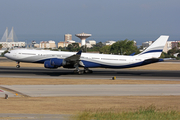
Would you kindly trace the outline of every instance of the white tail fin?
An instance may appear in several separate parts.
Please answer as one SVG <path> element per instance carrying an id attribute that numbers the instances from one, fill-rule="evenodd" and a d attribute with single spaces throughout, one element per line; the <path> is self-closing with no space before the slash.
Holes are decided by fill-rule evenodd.
<path id="1" fill-rule="evenodd" d="M 167 41 L 169 37 L 169 36 L 162 35 L 154 42 L 152 42 L 154 43 L 150 45 L 146 50 L 136 56 L 142 56 L 148 58 L 159 58 L 162 52 Z"/>

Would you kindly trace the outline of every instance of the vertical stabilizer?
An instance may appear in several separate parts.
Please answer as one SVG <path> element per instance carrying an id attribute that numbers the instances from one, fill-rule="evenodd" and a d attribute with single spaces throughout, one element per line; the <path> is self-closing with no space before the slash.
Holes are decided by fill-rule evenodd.
<path id="1" fill-rule="evenodd" d="M 136 56 L 141 56 L 147 58 L 159 58 L 162 52 L 167 41 L 169 37 L 170 36 L 162 35 L 154 42 L 152 42 L 154 43 L 150 45 L 146 50 Z"/>

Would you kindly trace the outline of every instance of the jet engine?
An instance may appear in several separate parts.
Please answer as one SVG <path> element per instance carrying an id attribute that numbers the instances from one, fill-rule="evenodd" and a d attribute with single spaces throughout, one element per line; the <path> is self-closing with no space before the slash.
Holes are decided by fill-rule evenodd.
<path id="1" fill-rule="evenodd" d="M 47 68 L 59 68 L 56 66 L 51 65 L 50 61 L 48 60 L 44 62 L 44 67 Z"/>
<path id="2" fill-rule="evenodd" d="M 52 66 L 61 67 L 63 64 L 63 60 L 61 59 L 56 58 L 52 58 L 50 61 L 50 63 Z"/>
<path id="3" fill-rule="evenodd" d="M 63 66 L 65 68 L 75 68 L 75 62 L 73 61 L 68 61 L 61 59 L 55 58 L 53 58 L 44 62 L 44 67 L 47 68 L 57 68 Z"/>
<path id="4" fill-rule="evenodd" d="M 44 67 L 47 68 L 57 68 L 62 66 L 66 64 L 64 60 L 56 58 L 53 58 L 44 62 Z"/>

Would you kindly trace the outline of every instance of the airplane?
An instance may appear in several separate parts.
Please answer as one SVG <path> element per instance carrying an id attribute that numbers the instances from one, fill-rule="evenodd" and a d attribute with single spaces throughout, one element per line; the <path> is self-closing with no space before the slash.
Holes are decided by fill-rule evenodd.
<path id="1" fill-rule="evenodd" d="M 39 63 L 44 64 L 45 69 L 46 68 L 55 69 L 59 67 L 68 68 L 75 68 L 74 73 L 81 74 L 86 73 L 90 73 L 94 72 L 88 68 L 97 68 L 95 67 L 102 68 L 112 68 L 117 69 L 134 67 L 141 66 L 157 62 L 160 62 L 164 60 L 159 58 L 169 37 L 170 36 L 164 35 L 162 35 L 145 50 L 139 54 L 131 56 L 127 55 L 119 55 L 91 53 L 82 53 L 82 51 L 77 52 L 57 51 L 44 50 L 26 49 L 17 49 L 9 51 L 5 54 L 5 57 L 9 59 L 13 60 L 17 62 L 17 68 L 20 68 L 19 62 Z M 79 67 L 84 67 L 84 70 L 80 70 Z"/>

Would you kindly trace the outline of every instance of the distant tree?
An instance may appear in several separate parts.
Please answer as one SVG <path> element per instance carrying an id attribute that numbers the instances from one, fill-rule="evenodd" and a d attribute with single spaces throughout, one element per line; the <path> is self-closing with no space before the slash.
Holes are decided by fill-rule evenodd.
<path id="1" fill-rule="evenodd" d="M 69 44 L 66 49 L 67 49 L 67 50 L 72 52 L 73 51 L 78 51 L 82 48 L 80 48 L 78 43 L 71 43 L 73 44 Z"/>
<path id="2" fill-rule="evenodd" d="M 111 46 L 110 52 L 114 54 L 129 55 L 135 52 L 135 54 L 136 54 L 140 53 L 138 48 L 135 46 L 134 45 L 134 41 L 131 41 L 127 39 L 119 41 L 118 41 L 112 45 Z"/>
<path id="3" fill-rule="evenodd" d="M 104 45 L 101 49 L 100 47 L 100 53 L 109 54 L 110 54 L 110 52 L 111 46 L 107 45 L 105 47 Z"/>
<path id="4" fill-rule="evenodd" d="M 168 51 L 168 55 L 169 55 L 173 56 L 176 52 L 177 54 L 177 50 L 178 51 L 176 47 L 173 48 Z"/>
<path id="5" fill-rule="evenodd" d="M 79 43 L 72 43 L 72 45 L 73 47 L 78 49 L 79 47 Z"/>
<path id="6" fill-rule="evenodd" d="M 67 50 L 72 51 L 73 51 L 73 46 L 74 45 L 70 44 L 67 46 Z"/>
<path id="7" fill-rule="evenodd" d="M 88 49 L 86 45 L 82 46 L 81 47 L 82 52 L 87 52 L 87 48 Z"/>
<path id="8" fill-rule="evenodd" d="M 169 55 L 168 53 L 162 52 L 160 58 L 175 58 L 175 56 L 173 55 Z"/>
<path id="9" fill-rule="evenodd" d="M 180 42 L 178 42 L 178 49 L 180 46 Z"/>
<path id="10" fill-rule="evenodd" d="M 2 44 L 0 44 L 0 49 L 2 49 Z"/>
<path id="11" fill-rule="evenodd" d="M 2 53 L 1 54 L 2 57 L 4 57 L 4 54 L 8 52 L 8 49 L 6 50 Z"/>
<path id="12" fill-rule="evenodd" d="M 140 45 L 139 50 L 143 50 L 143 46 L 141 46 Z"/>
<path id="13" fill-rule="evenodd" d="M 106 46 L 101 42 L 97 43 L 96 45 L 92 45 L 94 46 L 90 49 L 93 51 L 97 51 L 100 52 L 100 49 L 104 46 Z"/>
<path id="14" fill-rule="evenodd" d="M 57 49 L 51 49 L 51 51 L 59 51 L 59 49 L 55 48 Z"/>
<path id="15" fill-rule="evenodd" d="M 101 42 L 98 42 L 95 46 L 100 48 L 104 46 L 105 45 Z"/>

